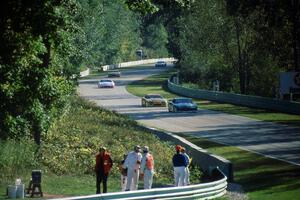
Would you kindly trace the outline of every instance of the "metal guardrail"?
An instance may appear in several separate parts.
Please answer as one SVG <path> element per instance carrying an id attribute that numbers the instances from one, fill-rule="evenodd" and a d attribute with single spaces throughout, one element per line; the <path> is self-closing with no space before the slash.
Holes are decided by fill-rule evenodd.
<path id="1" fill-rule="evenodd" d="M 216 155 L 213 154 L 205 150 L 190 142 L 184 138 L 172 133 L 158 130 L 155 128 L 146 127 L 140 124 L 140 128 L 144 129 L 151 132 L 151 133 L 155 135 L 160 139 L 164 141 L 172 142 L 172 143 L 181 145 L 185 147 L 187 152 L 189 156 L 193 158 L 192 161 L 194 165 L 200 166 L 201 169 L 203 173 L 209 176 L 210 176 L 212 170 L 216 168 L 217 168 L 223 172 L 227 178 L 228 183 L 229 182 L 233 182 L 234 181 L 234 177 L 233 164 L 228 160 L 220 156 Z"/>
<path id="2" fill-rule="evenodd" d="M 194 185 L 178 187 L 155 188 L 153 189 L 142 190 L 123 192 L 108 193 L 84 196 L 71 197 L 63 198 L 58 198 L 61 200 L 112 200 L 116 199 L 121 200 L 150 200 L 154 199 L 165 200 L 178 200 L 182 199 L 186 200 L 199 199 L 214 199 L 222 196 L 226 193 L 227 183 L 227 178 L 217 167 L 214 171 L 215 177 L 216 175 L 217 180 L 207 183 L 203 183 Z"/>
<path id="3" fill-rule="evenodd" d="M 223 92 L 218 92 L 206 90 L 187 88 L 176 84 L 168 80 L 168 89 L 173 92 L 177 94 L 193 98 L 205 99 L 215 101 L 229 103 L 234 104 L 251 107 L 266 109 L 272 110 L 280 112 L 295 114 L 300 114 L 300 103 L 295 102 L 291 102 L 280 100 L 270 98 L 262 97 L 247 95 L 235 94 Z"/>
<path id="4" fill-rule="evenodd" d="M 89 67 L 87 70 L 80 72 L 80 77 L 84 77 L 89 75 L 90 71 Z"/>
<path id="5" fill-rule="evenodd" d="M 156 63 L 158 61 L 172 62 L 176 62 L 178 60 L 174 58 L 157 58 L 155 59 L 150 59 L 134 61 L 120 63 L 116 64 L 106 65 L 99 67 L 104 71 L 110 70 L 118 68 L 126 67 L 139 65 L 150 64 Z"/>

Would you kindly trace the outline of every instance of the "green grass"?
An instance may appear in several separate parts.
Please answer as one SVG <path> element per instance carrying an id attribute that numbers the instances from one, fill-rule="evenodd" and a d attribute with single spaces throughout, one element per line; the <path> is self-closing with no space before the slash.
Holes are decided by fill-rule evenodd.
<path id="1" fill-rule="evenodd" d="M 95 194 L 96 190 L 95 184 L 96 177 L 92 175 L 63 175 L 59 176 L 52 173 L 46 173 L 42 175 L 42 182 L 43 198 L 39 198 L 39 195 L 35 195 L 35 199 L 39 199 L 58 198 L 63 197 L 78 196 Z M 121 191 L 120 180 L 119 176 L 114 175 L 108 178 L 108 192 L 116 192 Z M 25 187 L 28 187 L 29 180 L 29 176 L 22 181 L 25 183 Z M 0 199 L 6 199 L 5 192 L 0 192 Z M 5 191 L 7 185 L 0 184 L 1 191 Z M 28 195 L 26 199 L 32 199 Z M 139 184 L 142 186 L 142 183 Z"/>
<path id="2" fill-rule="evenodd" d="M 274 122 L 277 123 L 288 124 L 298 126 L 300 126 L 300 115 L 296 115 L 284 113 L 281 113 L 269 110 L 260 109 L 234 105 L 226 103 L 220 103 L 208 101 L 196 101 L 199 103 L 200 107 L 201 108 L 219 111 L 231 114 L 243 116 L 264 121 Z"/>
<path id="3" fill-rule="evenodd" d="M 290 200 L 295 200 L 300 198 L 300 167 L 288 164 L 284 162 L 264 157 L 260 155 L 239 149 L 235 147 L 222 145 L 202 138 L 198 138 L 181 134 L 178 134 L 200 147 L 205 149 L 212 153 L 223 157 L 231 161 L 234 167 L 234 176 L 235 182 L 241 184 L 248 195 L 250 199 L 258 200 L 262 199 L 283 200 L 287 199 Z"/>
<path id="4" fill-rule="evenodd" d="M 107 74 L 107 72 L 103 71 L 99 71 L 96 69 L 90 69 L 90 74 L 87 76 L 79 78 L 82 80 L 89 79 L 99 78 L 99 76 L 102 76 Z"/>
<path id="5" fill-rule="evenodd" d="M 225 103 L 216 102 L 200 99 L 193 99 L 198 105 L 199 108 L 206 109 L 223 112 L 231 114 L 243 116 L 264 121 L 300 126 L 300 115 L 281 113 L 269 110 L 253 108 Z M 153 93 L 157 93 L 168 99 L 170 99 L 179 96 L 172 93 L 167 89 L 166 82 L 169 77 L 175 72 L 173 71 L 169 71 L 158 75 L 151 76 L 143 80 L 133 82 L 126 87 L 127 91 L 135 95 L 141 97 L 146 94 Z"/>
<path id="6" fill-rule="evenodd" d="M 234 167 L 234 175 L 235 181 L 243 186 L 248 196 L 252 199 L 257 200 L 262 199 L 283 200 L 287 199 L 290 200 L 299 199 L 300 195 L 300 167 L 288 164 L 277 160 L 264 157 L 260 155 L 243 150 L 235 147 L 222 145 L 202 138 L 198 138 L 181 134 L 181 136 L 189 140 L 198 146 L 223 157 L 231 161 Z M 244 116 L 255 119 L 280 123 L 298 125 L 300 124 L 300 116 L 264 110 L 215 102 L 205 100 L 193 99 L 198 103 L 199 108 L 208 109 L 225 112 L 226 113 Z M 144 80 L 134 82 L 127 86 L 127 90 L 135 95 L 140 96 L 150 93 L 158 93 L 169 99 L 178 96 L 169 92 L 166 87 L 166 81 L 173 72 L 166 72 L 166 73 L 149 77 Z"/>
<path id="7" fill-rule="evenodd" d="M 141 97 L 145 95 L 145 94 L 154 93 L 160 94 L 164 97 L 168 99 L 170 99 L 175 97 L 178 96 L 174 94 L 169 92 L 166 88 L 166 80 L 176 71 L 170 70 L 172 71 L 164 72 L 162 73 L 157 75 L 151 76 L 143 80 L 135 81 L 126 86 L 127 91 L 137 96 Z"/>

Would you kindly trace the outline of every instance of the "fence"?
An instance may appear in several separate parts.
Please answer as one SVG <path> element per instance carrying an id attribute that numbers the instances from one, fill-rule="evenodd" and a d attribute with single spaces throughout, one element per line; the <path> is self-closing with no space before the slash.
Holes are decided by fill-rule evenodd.
<path id="1" fill-rule="evenodd" d="M 174 187 L 156 188 L 152 189 L 122 192 L 109 193 L 92 195 L 75 197 L 59 198 L 61 200 L 111 200 L 115 199 L 122 200 L 150 200 L 154 199 L 167 200 L 178 200 L 182 199 L 186 200 L 199 199 L 214 199 L 222 196 L 226 193 L 227 183 L 227 178 L 217 167 L 213 173 L 215 180 L 211 182 L 207 183 L 203 183 L 194 185 L 178 187 Z"/>
<path id="2" fill-rule="evenodd" d="M 205 99 L 215 101 L 228 103 L 252 107 L 272 110 L 280 112 L 295 114 L 300 114 L 300 103 L 295 102 L 291 102 L 280 100 L 262 97 L 246 95 L 228 93 L 224 92 L 219 92 L 197 89 L 193 89 L 184 87 L 176 84 L 168 80 L 168 89 L 173 92 L 181 95 L 194 98 Z"/>
<path id="3" fill-rule="evenodd" d="M 118 68 L 133 66 L 148 64 L 152 64 L 157 62 L 158 61 L 172 62 L 176 62 L 178 60 L 174 58 L 159 58 L 157 59 L 152 59 L 142 60 L 126 62 L 116 64 L 108 65 L 101 66 L 101 68 L 104 72 L 105 71 Z"/>
<path id="4" fill-rule="evenodd" d="M 90 71 L 89 67 L 87 70 L 80 72 L 80 77 L 84 77 L 89 75 Z"/>

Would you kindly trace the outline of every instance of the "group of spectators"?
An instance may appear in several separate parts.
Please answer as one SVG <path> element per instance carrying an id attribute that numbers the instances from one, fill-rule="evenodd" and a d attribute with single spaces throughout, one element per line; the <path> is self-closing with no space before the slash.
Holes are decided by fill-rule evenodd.
<path id="1" fill-rule="evenodd" d="M 152 187 L 154 172 L 154 160 L 153 156 L 149 151 L 149 147 L 145 145 L 142 149 L 139 145 L 135 146 L 133 151 L 129 152 L 128 155 L 124 154 L 124 157 L 119 166 L 119 169 L 121 173 L 121 187 L 122 191 L 132 191 L 138 189 L 138 183 L 139 179 L 142 179 L 144 184 L 144 189 L 151 189 Z M 172 161 L 173 161 L 174 172 L 175 186 L 184 186 L 190 184 L 189 179 L 189 171 L 188 167 L 191 161 L 189 157 L 186 153 L 185 148 L 179 145 L 175 145 L 176 152 L 173 157 Z M 103 193 L 107 193 L 107 179 L 110 171 L 113 165 L 113 162 L 110 155 L 105 147 L 100 147 L 99 151 L 96 155 L 96 163 L 95 167 L 96 177 L 96 192 L 97 194 L 101 193 L 100 187 L 101 181 L 103 185 Z"/>

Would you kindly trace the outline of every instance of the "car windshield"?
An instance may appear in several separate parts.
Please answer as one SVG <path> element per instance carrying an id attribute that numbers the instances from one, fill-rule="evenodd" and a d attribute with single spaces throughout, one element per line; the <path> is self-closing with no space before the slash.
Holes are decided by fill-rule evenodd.
<path id="1" fill-rule="evenodd" d="M 192 99 L 174 99 L 173 102 L 176 103 L 192 103 Z"/>
<path id="2" fill-rule="evenodd" d="M 100 80 L 100 82 L 112 82 L 112 80 Z"/>
<path id="3" fill-rule="evenodd" d="M 146 95 L 146 98 L 158 98 L 162 99 L 162 96 L 158 95 Z"/>
<path id="4" fill-rule="evenodd" d="M 157 63 L 158 63 L 162 64 L 166 62 L 162 61 L 158 61 Z"/>

